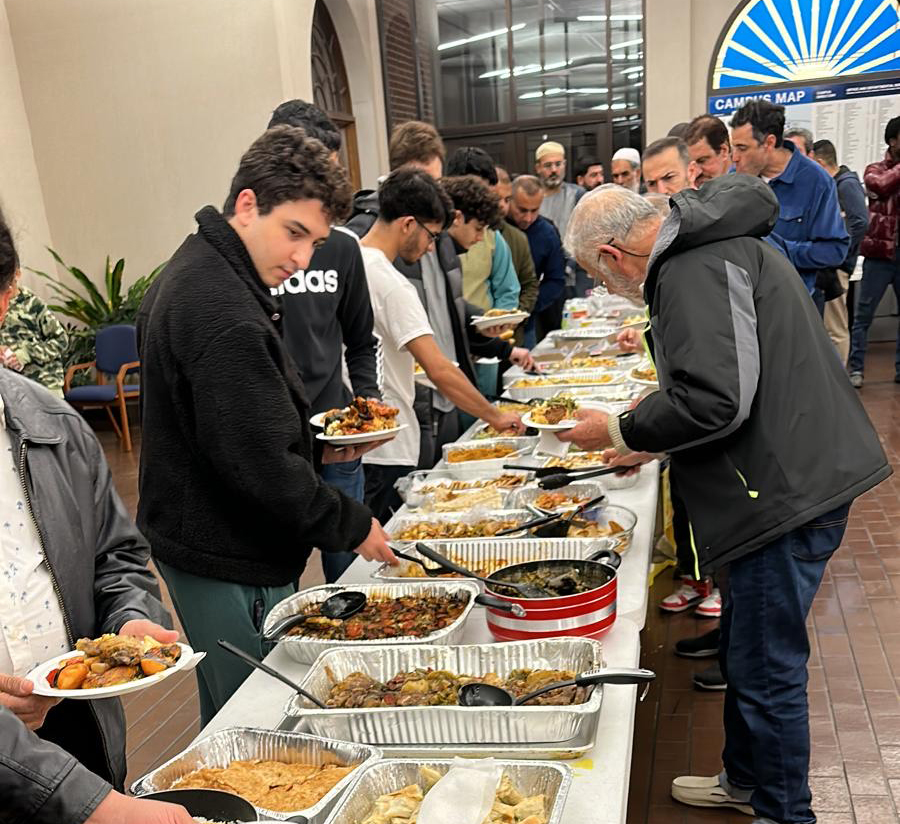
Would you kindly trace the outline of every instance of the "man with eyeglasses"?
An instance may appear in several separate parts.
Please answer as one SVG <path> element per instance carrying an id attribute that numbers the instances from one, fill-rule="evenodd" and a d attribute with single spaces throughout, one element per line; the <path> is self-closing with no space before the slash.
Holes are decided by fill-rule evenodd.
<path id="1" fill-rule="evenodd" d="M 523 433 L 524 425 L 517 414 L 502 412 L 483 397 L 462 372 L 442 352 L 437 343 L 426 312 L 412 283 L 391 263 L 399 258 L 410 265 L 433 248 L 441 233 L 451 225 L 456 215 L 453 203 L 438 181 L 425 171 L 408 167 L 396 169 L 384 180 L 379 191 L 379 216 L 361 242 L 374 318 L 374 331 L 377 341 L 376 358 L 379 386 L 385 402 L 400 409 L 397 421 L 406 427 L 386 445 L 366 455 L 363 460 L 366 477 L 366 502 L 380 522 L 385 523 L 402 502 L 394 484 L 416 468 L 420 452 L 420 434 L 413 406 L 415 398 L 414 368 L 417 362 L 443 397 L 460 409 L 487 422 L 498 431 L 513 430 Z"/>

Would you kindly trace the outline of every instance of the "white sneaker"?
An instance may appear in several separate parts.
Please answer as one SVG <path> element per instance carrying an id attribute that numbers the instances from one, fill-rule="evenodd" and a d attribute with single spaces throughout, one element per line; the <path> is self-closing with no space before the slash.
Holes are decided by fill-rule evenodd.
<path id="1" fill-rule="evenodd" d="M 749 804 L 742 802 L 728 794 L 720 785 L 718 776 L 703 777 L 693 776 L 680 776 L 672 781 L 671 796 L 679 802 L 693 806 L 704 807 L 730 807 L 749 815 L 754 815 L 753 809 Z"/>
<path id="2" fill-rule="evenodd" d="M 660 609 L 667 612 L 677 613 L 686 610 L 698 601 L 708 596 L 710 592 L 710 582 L 706 579 L 699 581 L 689 577 L 684 577 L 678 589 L 660 602 Z"/>
<path id="3" fill-rule="evenodd" d="M 716 619 L 721 617 L 722 607 L 722 597 L 719 589 L 715 588 L 710 595 L 700 603 L 696 610 L 695 615 L 701 618 L 707 618 Z"/>

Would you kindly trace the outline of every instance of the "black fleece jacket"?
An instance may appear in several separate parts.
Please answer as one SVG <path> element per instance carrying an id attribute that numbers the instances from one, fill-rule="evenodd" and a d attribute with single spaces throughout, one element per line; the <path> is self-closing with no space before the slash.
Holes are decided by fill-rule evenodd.
<path id="1" fill-rule="evenodd" d="M 371 511 L 323 482 L 316 474 L 307 397 L 296 366 L 281 341 L 281 308 L 259 278 L 249 254 L 237 234 L 213 207 L 205 207 L 196 216 L 200 230 L 186 239 L 143 299 L 137 322 L 142 368 L 143 429 L 138 520 L 156 558 L 194 575 L 258 586 L 284 585 L 298 578 L 313 547 L 328 551 L 348 551 L 361 544 L 370 530 Z"/>

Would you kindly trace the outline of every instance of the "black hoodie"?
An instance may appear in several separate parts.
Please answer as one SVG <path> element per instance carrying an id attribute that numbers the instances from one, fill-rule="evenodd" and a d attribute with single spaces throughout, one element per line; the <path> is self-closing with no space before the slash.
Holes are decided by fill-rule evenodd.
<path id="1" fill-rule="evenodd" d="M 685 190 L 672 198 L 673 211 L 661 228 L 649 265 L 645 293 L 651 316 L 652 348 L 661 388 L 617 420 L 624 443 L 635 451 L 670 452 L 674 479 L 686 504 L 701 573 L 711 571 L 852 500 L 892 474 L 878 438 L 837 356 L 803 283 L 786 257 L 760 239 L 770 232 L 778 214 L 778 203 L 766 183 L 748 175 L 729 175 L 712 180 L 696 191 Z"/>

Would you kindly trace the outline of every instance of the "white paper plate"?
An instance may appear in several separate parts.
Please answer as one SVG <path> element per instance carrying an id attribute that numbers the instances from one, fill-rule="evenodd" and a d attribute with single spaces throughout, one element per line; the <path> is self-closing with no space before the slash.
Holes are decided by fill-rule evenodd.
<path id="1" fill-rule="evenodd" d="M 351 435 L 327 435 L 321 432 L 314 437 L 319 440 L 324 441 L 330 444 L 345 446 L 369 443 L 391 439 L 398 433 L 407 427 L 407 424 L 403 424 L 394 428 L 366 433 Z"/>
<path id="2" fill-rule="evenodd" d="M 83 655 L 80 651 L 74 651 L 56 656 L 33 669 L 25 677 L 34 683 L 34 694 L 49 697 L 55 697 L 78 700 L 85 700 L 118 696 L 138 691 L 157 684 L 177 672 L 193 669 L 205 656 L 205 652 L 195 653 L 191 647 L 180 642 L 181 655 L 175 666 L 154 675 L 144 677 L 128 683 L 114 686 L 85 689 L 59 689 L 50 687 L 47 681 L 47 677 L 51 671 L 59 667 L 59 663 L 70 658 Z"/>
<path id="3" fill-rule="evenodd" d="M 536 422 L 532 419 L 530 411 L 522 417 L 522 421 L 528 426 L 540 430 L 552 432 L 569 430 L 575 427 L 579 422 L 573 419 L 566 419 L 556 424 L 544 424 Z"/>
<path id="4" fill-rule="evenodd" d="M 528 318 L 528 314 L 524 312 L 520 312 L 516 311 L 501 315 L 487 317 L 483 316 L 473 316 L 470 323 L 473 326 L 478 330 L 500 325 L 517 325 Z"/>
<path id="5" fill-rule="evenodd" d="M 310 419 L 310 425 L 319 428 L 324 428 L 324 420 L 327 413 L 323 412 L 312 416 Z"/>
<path id="6" fill-rule="evenodd" d="M 627 373 L 627 380 L 631 382 L 646 386 L 654 387 L 655 388 L 659 386 L 658 380 L 651 380 L 637 377 L 633 374 L 634 368 Z"/>

